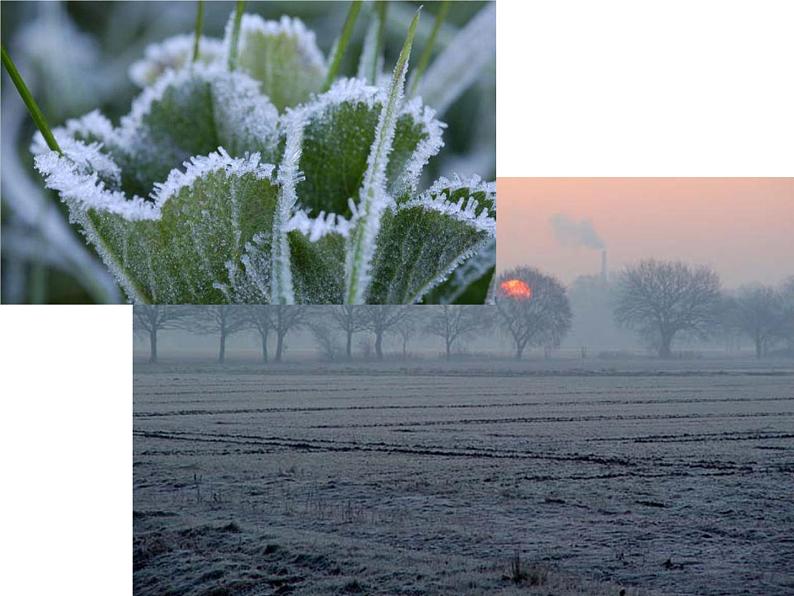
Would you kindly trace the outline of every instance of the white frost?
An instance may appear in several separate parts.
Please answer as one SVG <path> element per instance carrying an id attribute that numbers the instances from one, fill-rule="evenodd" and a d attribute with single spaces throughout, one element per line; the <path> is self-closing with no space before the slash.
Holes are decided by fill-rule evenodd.
<path id="1" fill-rule="evenodd" d="M 447 190 L 453 192 L 466 188 L 470 189 L 471 193 L 483 192 L 488 200 L 495 202 L 496 198 L 496 182 L 483 181 L 481 177 L 475 174 L 464 180 L 458 174 L 453 174 L 451 179 L 442 176 L 434 182 L 428 190 L 424 194 L 437 194 L 442 193 Z"/>
<path id="2" fill-rule="evenodd" d="M 66 202 L 83 210 L 94 209 L 118 215 L 129 221 L 155 219 L 159 218 L 159 211 L 152 204 L 137 196 L 128 199 L 123 192 L 109 190 L 96 171 L 88 173 L 84 171 L 86 156 L 94 154 L 89 147 L 74 140 L 75 147 L 82 145 L 84 152 L 73 150 L 62 155 L 53 151 L 35 156 L 35 168 L 44 176 L 46 187 L 57 191 Z"/>
<path id="3" fill-rule="evenodd" d="M 431 107 L 423 105 L 421 98 L 415 98 L 405 103 L 400 115 L 406 114 L 410 115 L 413 121 L 421 124 L 426 134 L 417 146 L 395 186 L 399 194 L 406 192 L 413 194 L 416 190 L 423 169 L 432 157 L 436 155 L 444 145 L 442 138 L 443 131 L 447 125 L 435 118 L 436 112 Z"/>
<path id="4" fill-rule="evenodd" d="M 261 93 L 260 83 L 242 72 L 234 72 L 212 77 L 214 103 L 216 112 L 216 125 L 220 134 L 228 138 L 247 138 L 247 144 L 257 143 L 263 145 L 269 141 L 273 146 L 277 141 L 276 133 L 279 123 L 278 111 L 266 96 Z"/>
<path id="5" fill-rule="evenodd" d="M 270 302 L 276 304 L 294 304 L 295 300 L 292 276 L 289 241 L 287 236 L 289 223 L 297 201 L 296 187 L 301 175 L 298 169 L 302 148 L 304 120 L 302 110 L 289 110 L 286 115 L 287 123 L 286 139 L 283 158 L 278 169 L 277 180 L 280 187 L 277 204 L 273 219 L 272 242 L 271 291 Z"/>
<path id="6" fill-rule="evenodd" d="M 287 16 L 283 16 L 277 21 L 264 19 L 260 16 L 255 14 L 242 14 L 240 30 L 239 53 L 243 52 L 249 36 L 256 34 L 261 34 L 269 37 L 286 36 L 294 39 L 308 68 L 325 69 L 325 60 L 317 45 L 314 32 L 308 29 L 300 19 Z M 228 57 L 234 18 L 233 12 L 227 22 L 223 44 L 224 48 L 224 63 Z"/>
<path id="7" fill-rule="evenodd" d="M 473 194 L 479 192 L 485 192 L 487 198 L 492 200 L 495 195 L 495 183 L 482 182 L 478 175 L 465 182 L 458 177 L 454 175 L 452 181 L 443 177 L 438 180 L 426 191 L 417 197 L 399 205 L 398 211 L 412 208 L 417 206 L 448 215 L 459 221 L 466 223 L 491 236 L 495 236 L 496 228 L 496 218 L 490 215 L 488 207 L 480 204 Z M 469 189 L 469 196 L 460 198 L 453 203 L 449 198 L 450 194 L 463 189 Z"/>
<path id="8" fill-rule="evenodd" d="M 329 234 L 336 233 L 347 239 L 350 231 L 350 222 L 342 216 L 337 214 L 321 211 L 317 217 L 312 217 L 304 210 L 298 210 L 289 221 L 286 227 L 287 231 L 291 231 L 296 230 L 307 236 L 310 241 L 314 242 Z"/>
<path id="9" fill-rule="evenodd" d="M 368 84 L 365 80 L 356 78 L 344 78 L 335 82 L 328 91 L 320 95 L 303 108 L 305 117 L 313 116 L 324 112 L 343 103 L 365 103 L 370 110 L 377 104 L 382 104 L 385 98 L 385 93 L 381 88 Z"/>
<path id="10" fill-rule="evenodd" d="M 165 72 L 169 70 L 179 70 L 192 61 L 193 48 L 195 39 L 193 34 L 181 34 L 166 39 L 161 42 L 147 46 L 144 53 L 144 58 L 131 64 L 128 70 L 129 78 L 138 86 L 142 88 L 152 84 Z M 199 62 L 209 64 L 222 61 L 224 56 L 224 43 L 219 39 L 201 36 L 199 43 Z"/>
<path id="11" fill-rule="evenodd" d="M 183 163 L 185 170 L 173 169 L 164 183 L 157 183 L 149 201 L 137 196 L 129 198 L 121 191 L 109 190 L 98 173 L 119 177 L 120 173 L 117 166 L 104 154 L 99 151 L 97 144 L 88 145 L 66 138 L 62 146 L 64 156 L 52 151 L 35 156 L 35 166 L 44 177 L 46 186 L 59 192 L 64 200 L 83 209 L 92 209 L 118 215 L 129 221 L 160 219 L 162 207 L 167 200 L 209 173 L 223 170 L 227 176 L 241 176 L 250 173 L 261 179 L 272 179 L 274 165 L 260 163 L 260 155 L 256 153 L 239 158 L 231 158 L 223 148 L 206 156 L 196 156 Z"/>
<path id="12" fill-rule="evenodd" d="M 195 156 L 183 163 L 185 170 L 174 169 L 170 173 L 166 181 L 162 183 L 155 183 L 155 188 L 151 195 L 157 207 L 161 208 L 169 198 L 175 196 L 183 189 L 192 186 L 197 180 L 215 172 L 222 171 L 228 176 L 242 177 L 247 174 L 253 174 L 257 179 L 272 180 L 272 175 L 275 168 L 272 164 L 261 163 L 259 153 L 247 154 L 241 158 L 231 158 L 224 148 L 219 147 L 217 151 L 205 156 Z"/>
<path id="13" fill-rule="evenodd" d="M 245 123 L 247 134 L 267 136 L 274 130 L 278 116 L 277 111 L 265 96 L 261 95 L 259 83 L 244 73 L 226 71 L 220 66 L 195 64 L 192 68 L 178 71 L 168 71 L 153 85 L 147 88 L 133 101 L 130 113 L 122 118 L 117 134 L 117 142 L 127 151 L 137 142 L 139 133 L 144 127 L 144 120 L 150 112 L 153 103 L 161 100 L 168 89 L 182 85 L 192 78 L 197 78 L 213 86 L 213 90 L 219 93 L 216 103 L 220 103 L 224 112 L 224 118 L 231 122 L 241 124 Z"/>
<path id="14" fill-rule="evenodd" d="M 241 261 L 248 279 L 252 285 L 252 291 L 258 292 L 259 301 L 269 300 L 271 293 L 271 269 L 272 263 L 270 246 L 271 240 L 268 234 L 260 232 L 253 236 L 251 242 L 246 243 L 245 252 L 241 257 Z"/>
<path id="15" fill-rule="evenodd" d="M 61 148 L 71 140 L 78 136 L 91 136 L 101 139 L 102 143 L 113 143 L 114 130 L 110 121 L 96 109 L 81 117 L 67 120 L 64 126 L 54 128 L 52 132 Z M 50 151 L 41 132 L 37 131 L 34 135 L 30 150 L 35 156 Z"/>

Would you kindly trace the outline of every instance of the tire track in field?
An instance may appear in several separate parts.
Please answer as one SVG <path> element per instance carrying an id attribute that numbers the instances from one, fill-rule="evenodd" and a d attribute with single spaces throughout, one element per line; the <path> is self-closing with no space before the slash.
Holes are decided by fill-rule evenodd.
<path id="1" fill-rule="evenodd" d="M 530 475 L 526 474 L 514 476 L 518 479 L 535 482 L 581 481 L 604 480 L 624 478 L 662 479 L 680 477 L 723 477 L 756 474 L 758 470 L 748 467 L 721 469 L 715 466 L 710 466 L 716 471 L 708 471 L 705 466 L 689 465 L 684 463 L 674 467 L 690 468 L 660 472 L 644 471 L 637 469 L 625 472 L 611 472 L 591 474 L 564 474 L 556 475 L 540 474 Z M 274 453 L 275 449 L 261 447 L 246 449 L 195 449 L 185 450 L 147 449 L 140 452 L 138 456 L 150 457 L 169 456 L 183 457 L 187 455 L 199 457 L 239 457 L 243 455 L 265 455 Z M 412 452 L 408 455 L 415 455 L 437 457 L 458 457 L 458 455 L 450 455 L 420 452 Z M 792 473 L 791 469 L 778 467 L 771 468 L 772 472 Z M 384 452 L 393 455 L 404 455 L 401 451 Z M 486 478 L 483 482 L 493 482 L 493 478 Z M 332 451 L 316 449 L 315 452 Z M 520 459 L 504 457 L 503 459 Z M 766 473 L 770 470 L 760 470 Z M 236 486 L 243 486 L 238 482 Z M 668 464 L 671 469 L 674 465 Z"/>
<path id="2" fill-rule="evenodd" d="M 329 424 L 311 425 L 303 428 L 316 429 L 344 429 L 379 428 L 421 427 L 512 424 L 521 423 L 559 423 L 582 422 L 612 422 L 654 420 L 685 420 L 782 417 L 794 417 L 794 412 L 761 412 L 757 413 L 732 413 L 674 414 L 620 415 L 560 416 L 496 418 L 471 418 L 465 419 L 404 422 L 364 423 L 356 424 Z"/>
<path id="3" fill-rule="evenodd" d="M 599 437 L 585 438 L 584 441 L 593 443 L 600 442 L 622 442 L 645 443 L 676 443 L 722 441 L 774 440 L 779 439 L 794 439 L 794 433 L 790 433 L 775 431 L 727 431 L 716 433 L 688 433 L 657 435 L 612 437 Z"/>
<path id="4" fill-rule="evenodd" d="M 681 469 L 708 471 L 712 474 L 744 474 L 758 471 L 758 462 L 737 463 L 730 461 L 701 460 L 693 461 L 663 461 L 656 456 L 631 458 L 578 452 L 562 454 L 480 447 L 449 447 L 421 444 L 410 445 L 382 442 L 343 441 L 328 439 L 292 439 L 284 437 L 225 433 L 215 433 L 180 431 L 139 431 L 133 433 L 142 438 L 200 443 L 241 445 L 260 448 L 244 451 L 249 454 L 270 453 L 276 448 L 313 452 L 376 452 L 400 455 L 512 460 L 536 460 L 630 468 L 632 472 L 611 472 L 595 476 L 585 475 L 592 479 L 597 477 L 640 476 L 648 477 L 681 475 Z M 672 470 L 664 473 L 652 471 L 637 471 L 642 468 Z M 158 454 L 151 451 L 141 451 L 142 456 Z M 230 455 L 240 454 L 240 450 L 233 450 Z M 184 453 L 170 451 L 166 454 Z"/>
<path id="5" fill-rule="evenodd" d="M 329 439 L 293 439 L 277 436 L 268 436 L 222 433 L 208 433 L 184 431 L 154 431 L 134 430 L 132 434 L 143 438 L 205 443 L 221 443 L 268 447 L 277 447 L 307 451 L 348 452 L 379 452 L 401 454 L 502 459 L 532 459 L 573 462 L 584 462 L 597 464 L 630 466 L 635 464 L 626 458 L 594 455 L 590 454 L 570 454 L 566 455 L 534 453 L 509 450 L 464 447 L 454 448 L 436 446 L 410 445 L 381 442 L 337 441 Z"/>
<path id="6" fill-rule="evenodd" d="M 204 415 L 257 414 L 303 412 L 400 410 L 459 409 L 484 409 L 522 407 L 588 405 L 670 405 L 712 403 L 753 403 L 794 401 L 794 397 L 769 397 L 767 398 L 707 398 L 683 399 L 593 400 L 538 401 L 477 404 L 434 404 L 388 405 L 327 406 L 307 407 L 276 407 L 213 409 L 188 409 L 163 412 L 151 411 L 137 412 L 132 415 L 139 418 Z"/>

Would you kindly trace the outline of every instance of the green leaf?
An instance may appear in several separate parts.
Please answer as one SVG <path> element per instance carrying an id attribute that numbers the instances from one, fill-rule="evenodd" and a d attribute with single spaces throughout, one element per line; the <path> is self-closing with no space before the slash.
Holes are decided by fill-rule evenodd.
<path id="1" fill-rule="evenodd" d="M 316 241 L 312 241 L 304 234 L 299 231 L 290 231 L 289 235 L 291 262 L 296 303 L 317 304 L 339 304 L 343 301 L 344 281 L 344 264 L 345 238 L 342 234 L 335 232 L 327 233 Z"/>
<path id="2" fill-rule="evenodd" d="M 346 257 L 345 278 L 345 304 L 358 304 L 364 302 L 372 276 L 372 260 L 376 251 L 375 240 L 382 224 L 381 217 L 392 199 L 388 193 L 387 167 L 392 150 L 404 89 L 405 79 L 412 45 L 420 12 L 418 10 L 410 25 L 406 38 L 394 69 L 391 83 L 379 117 L 374 139 L 369 154 L 367 167 L 359 193 L 359 201 L 353 218 Z"/>
<path id="3" fill-rule="evenodd" d="M 302 103 L 321 90 L 327 73 L 325 60 L 316 43 L 314 33 L 308 30 L 300 20 L 283 16 L 280 21 L 266 21 L 257 15 L 245 14 L 242 20 L 237 68 L 247 73 L 262 84 L 262 90 L 279 111 Z"/>
<path id="4" fill-rule="evenodd" d="M 128 200 L 122 193 L 110 191 L 96 176 L 81 173 L 70 156 L 58 158 L 52 153 L 37 157 L 37 166 L 47 178 L 48 186 L 61 192 L 69 205 L 72 219 L 81 225 L 85 234 L 130 297 L 139 302 L 172 303 L 224 303 L 235 291 L 237 273 L 242 271 L 241 258 L 246 245 L 258 231 L 271 228 L 279 187 L 272 178 L 273 166 L 261 163 L 258 155 L 235 159 L 222 151 L 205 157 L 193 158 L 184 172 L 174 171 L 163 185 L 158 186 L 153 204 L 140 199 Z"/>
<path id="5" fill-rule="evenodd" d="M 322 211 L 332 212 L 350 217 L 348 199 L 356 195 L 366 168 L 368 155 L 378 118 L 377 89 L 364 86 L 360 81 L 352 79 L 338 83 L 327 93 L 321 96 L 304 110 L 303 147 L 299 168 L 304 174 L 304 178 L 297 186 L 300 204 L 314 215 Z"/>
<path id="6" fill-rule="evenodd" d="M 382 302 L 459 301 L 478 294 L 493 267 L 495 219 L 494 185 L 441 179 L 420 197 L 415 194 L 425 164 L 441 148 L 443 125 L 419 97 L 405 103 L 403 95 L 410 52 L 419 14 L 414 17 L 387 90 L 366 84 L 380 76 L 385 4 L 378 5 L 361 68 L 366 77 L 336 81 L 327 93 L 315 95 L 335 74 L 300 21 L 285 18 L 275 23 L 236 12 L 218 56 L 205 48 L 205 38 L 182 39 L 156 47 L 140 69 L 157 80 L 144 90 L 118 128 L 95 112 L 53 131 L 63 154 L 48 149 L 41 134 L 34 141 L 35 166 L 43 173 L 48 187 L 58 191 L 69 212 L 131 299 L 137 302 L 180 303 L 264 302 L 273 304 Z M 337 67 L 361 3 L 354 3 L 332 61 Z M 198 61 L 189 59 L 199 39 Z"/>
<path id="7" fill-rule="evenodd" d="M 169 72 L 133 102 L 132 112 L 122 119 L 121 126 L 109 148 L 122 170 L 122 185 L 129 194 L 147 195 L 157 181 L 164 180 L 171 170 L 192 156 L 209 154 L 222 146 L 233 156 L 256 151 L 267 161 L 274 161 L 277 137 L 276 128 L 278 115 L 271 103 L 258 92 L 258 84 L 244 74 L 220 72 L 198 64 L 177 72 Z"/>
<path id="8" fill-rule="evenodd" d="M 482 304 L 486 301 L 489 287 L 495 271 L 496 242 L 493 238 L 477 253 L 457 267 L 445 281 L 423 296 L 422 304 Z"/>
<path id="9" fill-rule="evenodd" d="M 300 205 L 316 216 L 321 211 L 336 213 L 347 218 L 352 216 L 349 199 L 358 200 L 384 99 L 383 93 L 357 79 L 348 79 L 339 82 L 328 92 L 307 105 L 302 111 L 303 129 L 303 148 L 299 167 L 305 178 L 296 185 Z M 422 106 L 418 99 L 407 104 L 400 110 L 386 172 L 388 191 L 396 196 L 415 190 L 423 165 L 442 147 L 441 133 L 444 125 L 435 119 L 433 110 Z"/>
<path id="10" fill-rule="evenodd" d="M 414 99 L 404 105 L 397 120 L 391 152 L 386 170 L 387 180 L 387 193 L 396 198 L 415 193 L 423 169 L 431 158 L 443 147 L 442 132 L 446 125 L 435 118 L 435 110 L 422 104 L 420 99 Z"/>
<path id="11" fill-rule="evenodd" d="M 430 290 L 440 284 L 464 262 L 486 248 L 495 236 L 493 185 L 480 183 L 477 179 L 468 184 L 442 179 L 422 196 L 403 203 L 386 213 L 377 241 L 377 249 L 373 264 L 373 278 L 366 301 L 373 303 L 416 303 Z M 495 259 L 495 254 L 491 253 L 490 259 Z M 448 197 L 455 197 L 454 203 Z"/>

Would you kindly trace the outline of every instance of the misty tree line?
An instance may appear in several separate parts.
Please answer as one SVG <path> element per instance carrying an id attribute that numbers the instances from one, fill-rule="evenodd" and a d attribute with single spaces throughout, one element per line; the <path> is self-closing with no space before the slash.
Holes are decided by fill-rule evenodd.
<path id="1" fill-rule="evenodd" d="M 458 305 L 430 306 L 363 305 L 313 306 L 240 305 L 190 306 L 135 306 L 135 333 L 149 338 L 151 362 L 157 360 L 158 333 L 176 328 L 200 335 L 215 335 L 218 340 L 218 361 L 225 361 L 227 339 L 243 331 L 254 331 L 260 339 L 262 361 L 283 361 L 287 335 L 299 329 L 309 330 L 321 352 L 330 360 L 353 359 L 355 338 L 363 339 L 365 355 L 374 346 L 373 358 L 384 359 L 384 341 L 388 336 L 400 340 L 402 356 L 407 358 L 410 341 L 419 336 L 437 337 L 448 360 L 461 342 L 499 332 L 511 341 L 515 357 L 520 359 L 529 347 L 543 348 L 546 356 L 559 347 L 575 321 L 567 290 L 556 278 L 531 267 L 520 267 L 499 275 L 492 293 L 494 306 Z M 782 344 L 794 352 L 794 276 L 779 287 L 752 285 L 728 293 L 723 289 L 718 275 L 711 268 L 676 262 L 645 260 L 626 268 L 612 285 L 601 284 L 601 291 L 608 295 L 608 313 L 618 324 L 636 333 L 663 358 L 672 357 L 674 342 L 683 338 L 750 338 L 759 358 L 766 356 L 774 346 Z M 269 353 L 270 344 L 275 342 L 275 353 Z"/>
<path id="2" fill-rule="evenodd" d="M 718 274 L 710 267 L 649 259 L 626 267 L 613 285 L 608 285 L 605 279 L 596 278 L 596 286 L 604 298 L 606 314 L 620 326 L 634 331 L 663 358 L 672 357 L 675 340 L 694 338 L 702 340 L 747 338 L 752 340 L 757 358 L 765 357 L 776 345 L 785 345 L 789 353 L 794 353 L 794 275 L 777 287 L 758 285 L 747 285 L 730 292 L 723 288 Z M 519 359 L 527 346 L 543 347 L 546 353 L 559 346 L 571 327 L 574 317 L 566 288 L 555 278 L 530 267 L 520 267 L 500 274 L 494 294 L 499 324 L 512 337 L 516 355 Z"/>
<path id="3" fill-rule="evenodd" d="M 261 358 L 263 362 L 283 360 L 287 335 L 302 328 L 310 331 L 322 353 L 329 359 L 353 359 L 355 337 L 366 333 L 374 346 L 374 359 L 384 359 L 384 341 L 388 336 L 400 338 L 403 357 L 407 357 L 409 342 L 420 335 L 438 336 L 443 342 L 446 358 L 450 358 L 457 343 L 491 327 L 493 310 L 486 306 L 379 306 L 363 305 L 357 306 L 233 305 L 193 306 L 143 305 L 134 308 L 135 332 L 149 339 L 150 361 L 157 361 L 159 332 L 177 329 L 200 335 L 215 335 L 218 340 L 218 361 L 224 363 L 226 356 L 226 343 L 231 336 L 246 330 L 255 331 L 261 341 Z M 268 346 L 271 340 L 275 341 L 275 353 L 271 356 Z"/>
<path id="4" fill-rule="evenodd" d="M 681 339 L 720 340 L 735 343 L 742 338 L 750 339 L 758 359 L 766 356 L 774 346 L 783 345 L 789 352 L 794 353 L 794 275 L 777 287 L 753 284 L 729 291 L 724 289 L 717 273 L 711 267 L 692 265 L 675 261 L 659 261 L 650 259 L 626 267 L 615 283 L 608 286 L 602 279 L 600 285 L 606 308 L 619 326 L 633 331 L 662 358 L 670 358 L 673 353 L 674 342 Z"/>

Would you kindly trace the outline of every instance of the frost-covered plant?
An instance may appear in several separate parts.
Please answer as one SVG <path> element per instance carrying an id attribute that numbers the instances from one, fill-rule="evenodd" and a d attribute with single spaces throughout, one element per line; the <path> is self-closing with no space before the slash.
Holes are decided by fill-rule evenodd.
<path id="1" fill-rule="evenodd" d="M 419 186 L 423 168 L 442 146 L 443 125 L 419 97 L 405 98 L 404 86 L 418 15 L 414 19 L 391 77 L 382 74 L 382 42 L 378 33 L 383 11 L 375 10 L 356 79 L 335 76 L 361 3 L 354 3 L 343 32 L 327 60 L 301 21 L 287 17 L 275 22 L 237 11 L 229 20 L 224 39 L 176 37 L 150 48 L 129 74 L 144 89 L 117 127 L 96 110 L 53 131 L 57 144 L 37 135 L 32 146 L 37 169 L 68 206 L 72 222 L 77 223 L 132 301 L 159 303 L 408 303 L 420 301 L 431 289 L 445 282 L 455 287 L 446 295 L 459 296 L 467 283 L 493 266 L 495 226 L 495 187 L 479 179 L 441 178 L 420 193 Z"/>

